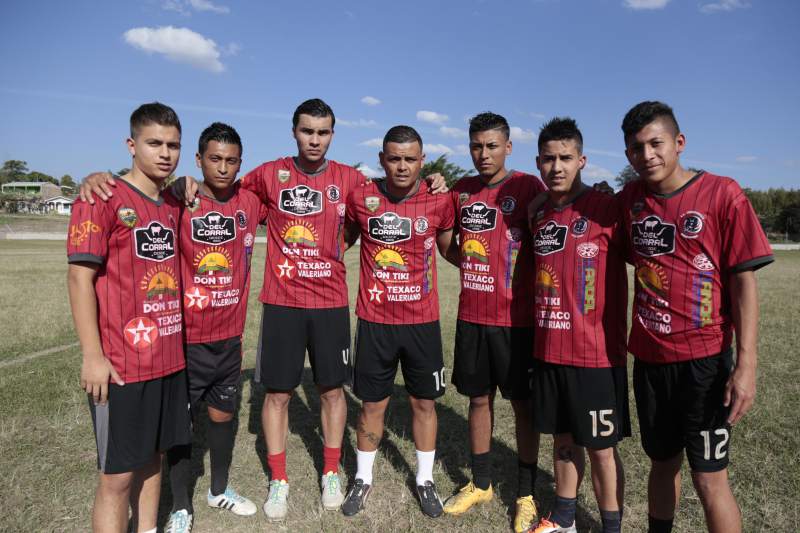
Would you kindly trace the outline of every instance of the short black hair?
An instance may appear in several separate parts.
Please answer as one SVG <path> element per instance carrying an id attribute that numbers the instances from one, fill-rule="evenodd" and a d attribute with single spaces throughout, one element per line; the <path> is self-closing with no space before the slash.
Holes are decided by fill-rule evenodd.
<path id="1" fill-rule="evenodd" d="M 538 139 L 538 148 L 540 152 L 542 148 L 547 142 L 553 141 L 572 140 L 576 143 L 578 149 L 578 153 L 582 155 L 583 145 L 583 138 L 575 120 L 569 117 L 554 117 L 542 126 Z"/>
<path id="2" fill-rule="evenodd" d="M 140 106 L 130 115 L 130 134 L 131 138 L 135 138 L 142 127 L 152 124 L 157 124 L 163 126 L 174 126 L 181 134 L 181 125 L 177 115 L 174 110 L 170 107 L 158 102 L 151 102 Z"/>
<path id="3" fill-rule="evenodd" d="M 223 144 L 237 145 L 240 150 L 240 158 L 242 153 L 243 149 L 240 137 L 236 130 L 232 127 L 226 124 L 219 122 L 214 122 L 201 133 L 198 144 L 198 151 L 200 155 L 204 154 L 210 141 L 216 141 Z"/>
<path id="4" fill-rule="evenodd" d="M 469 135 L 471 136 L 475 133 L 493 130 L 500 130 L 504 135 L 507 140 L 510 136 L 510 128 L 508 122 L 503 116 L 490 112 L 483 112 L 471 118 L 469 124 Z"/>
<path id="5" fill-rule="evenodd" d="M 385 149 L 386 145 L 391 142 L 396 143 L 411 143 L 415 142 L 419 143 L 421 150 L 423 146 L 423 142 L 421 137 L 415 129 L 406 125 L 398 125 L 389 129 L 385 135 L 383 141 L 383 149 Z"/>
<path id="6" fill-rule="evenodd" d="M 332 129 L 335 124 L 335 116 L 331 107 L 321 99 L 315 98 L 304 101 L 295 110 L 292 120 L 293 124 L 293 129 L 297 127 L 300 115 L 304 114 L 319 118 L 330 116 L 332 121 L 331 125 Z"/>
<path id="7" fill-rule="evenodd" d="M 637 104 L 626 113 L 621 126 L 625 140 L 639 132 L 646 126 L 659 119 L 665 119 L 674 129 L 674 135 L 680 134 L 680 128 L 676 119 L 672 108 L 668 105 L 659 101 L 644 101 Z"/>

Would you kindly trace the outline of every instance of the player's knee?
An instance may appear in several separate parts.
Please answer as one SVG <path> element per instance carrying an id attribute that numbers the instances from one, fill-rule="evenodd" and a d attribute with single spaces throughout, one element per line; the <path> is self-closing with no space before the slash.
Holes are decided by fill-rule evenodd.
<path id="1" fill-rule="evenodd" d="M 291 397 L 291 392 L 279 391 L 274 391 L 272 392 L 268 392 L 266 396 L 264 405 L 266 409 L 284 410 L 288 409 L 288 405 Z"/>
<path id="2" fill-rule="evenodd" d="M 491 399 L 489 395 L 470 397 L 470 409 L 486 409 L 490 408 L 492 404 Z"/>
<path id="3" fill-rule="evenodd" d="M 101 473 L 99 477 L 98 485 L 98 489 L 108 494 L 118 495 L 123 495 L 129 493 L 133 482 L 134 476 L 134 472 L 125 472 L 127 473 L 113 474 L 107 474 Z"/>
<path id="4" fill-rule="evenodd" d="M 208 411 L 209 418 L 212 422 L 219 423 L 223 423 L 228 422 L 233 419 L 234 415 L 231 413 L 219 410 L 209 406 Z"/>
<path id="5" fill-rule="evenodd" d="M 332 405 L 337 405 L 345 401 L 343 389 L 340 387 L 333 388 L 319 388 L 320 399 L 322 403 Z"/>
<path id="6" fill-rule="evenodd" d="M 410 397 L 412 410 L 416 416 L 422 416 L 427 417 L 435 415 L 435 400 L 416 398 Z"/>
<path id="7" fill-rule="evenodd" d="M 607 447 L 609 448 L 597 449 L 593 449 L 587 448 L 587 452 L 592 465 L 596 465 L 602 467 L 606 467 L 615 468 L 616 464 L 615 456 L 613 447 Z"/>
<path id="8" fill-rule="evenodd" d="M 674 478 L 680 471 L 683 457 L 682 454 L 678 454 L 671 458 L 663 460 L 651 460 L 651 474 L 656 477 Z"/>
<path id="9" fill-rule="evenodd" d="M 517 419 L 523 418 L 529 418 L 531 411 L 531 406 L 529 401 L 525 400 L 511 400 L 511 404 L 515 415 Z"/>
<path id="10" fill-rule="evenodd" d="M 368 419 L 373 419 L 377 418 L 381 419 L 384 415 L 387 403 L 383 402 L 366 402 L 366 401 L 362 403 L 362 416 Z"/>
<path id="11" fill-rule="evenodd" d="M 718 496 L 726 494 L 729 486 L 728 482 L 727 469 L 715 472 L 692 472 L 692 480 L 699 497 L 705 502 L 712 501 Z"/>

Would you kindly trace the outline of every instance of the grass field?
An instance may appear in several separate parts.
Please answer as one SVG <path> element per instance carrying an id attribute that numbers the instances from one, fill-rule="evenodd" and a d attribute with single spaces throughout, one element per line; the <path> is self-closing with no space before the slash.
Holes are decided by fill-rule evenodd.
<path id="1" fill-rule="evenodd" d="M 76 346 L 66 294 L 64 242 L 0 241 L 0 303 L 6 314 L 0 325 L 0 402 L 4 407 L 0 420 L 0 531 L 85 531 L 88 525 L 95 481 L 95 447 L 85 396 L 78 387 L 80 353 Z M 319 469 L 322 462 L 322 447 L 318 424 L 319 401 L 308 371 L 290 406 L 288 465 L 291 485 L 289 517 L 284 525 L 269 524 L 262 514 L 242 519 L 207 508 L 203 501 L 209 482 L 207 474 L 198 478 L 195 492 L 196 532 L 270 530 L 285 531 L 509 531 L 516 481 L 512 415 L 509 403 L 498 400 L 493 456 L 493 470 L 498 498 L 460 518 L 428 519 L 421 514 L 411 490 L 415 462 L 406 397 L 399 377 L 387 417 L 387 430 L 375 467 L 375 488 L 367 511 L 353 519 L 320 509 L 318 494 Z M 777 262 L 758 273 L 762 310 L 760 345 L 759 390 L 755 407 L 733 432 L 731 477 L 734 490 L 743 511 L 746 530 L 797 531 L 800 523 L 800 441 L 797 428 L 800 417 L 800 367 L 797 323 L 800 318 L 800 252 L 777 252 Z M 265 444 L 260 433 L 259 412 L 264 393 L 252 380 L 260 308 L 256 296 L 262 282 L 258 274 L 253 282 L 245 342 L 244 381 L 231 483 L 260 505 L 266 494 Z M 439 428 L 435 481 L 443 497 L 452 493 L 468 479 L 467 401 L 451 389 L 438 404 Z M 646 459 L 639 445 L 636 422 L 633 437 L 620 445 L 627 478 L 625 525 L 627 531 L 646 530 Z M 452 349 L 458 290 L 456 270 L 440 263 L 440 286 L 446 366 L 452 369 Z M 686 475 L 675 531 L 702 531 L 702 510 Z M 553 499 L 551 438 L 542 437 L 536 498 L 546 510 Z M 579 497 L 578 530 L 599 532 L 599 518 L 588 478 Z M 345 472 L 354 474 L 355 421 L 359 402 L 348 394 L 348 424 L 343 451 Z M 357 250 L 348 253 L 351 302 L 356 288 Z M 208 453 L 198 453 L 194 462 L 197 475 L 208 471 Z M 264 260 L 263 246 L 258 247 L 253 270 L 259 274 Z M 162 496 L 162 515 L 166 515 L 171 504 L 167 490 Z M 195 442 L 203 452 L 203 419 Z"/>

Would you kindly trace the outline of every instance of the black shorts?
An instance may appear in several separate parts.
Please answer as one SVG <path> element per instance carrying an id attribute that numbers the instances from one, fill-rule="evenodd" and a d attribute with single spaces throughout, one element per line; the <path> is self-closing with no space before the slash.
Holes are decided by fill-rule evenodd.
<path id="1" fill-rule="evenodd" d="M 187 372 L 189 397 L 193 410 L 201 400 L 205 400 L 209 406 L 226 413 L 235 413 L 241 377 L 242 354 L 241 339 L 239 336 L 208 343 L 186 344 Z"/>
<path id="2" fill-rule="evenodd" d="M 630 416 L 628 402 L 627 372 L 625 367 L 601 368 L 589 368 L 552 364 L 536 360 L 534 366 L 532 385 L 532 417 L 534 431 L 547 434 L 571 434 L 576 444 L 592 449 L 603 449 L 615 446 L 620 440 L 631 435 Z"/>
<path id="3" fill-rule="evenodd" d="M 185 369 L 163 377 L 124 385 L 109 384 L 108 401 L 103 405 L 95 405 L 90 395 L 89 403 L 96 439 L 99 470 L 106 474 L 116 474 L 136 471 L 150 463 L 157 452 L 163 452 L 174 446 L 189 444 L 191 440 L 191 423 Z"/>
<path id="4" fill-rule="evenodd" d="M 729 463 L 730 425 L 726 422 L 730 410 L 723 405 L 725 386 L 733 366 L 732 350 L 730 348 L 719 355 L 670 364 L 649 364 L 636 359 L 634 365 L 634 388 L 643 448 L 651 460 L 662 461 L 673 458 L 684 449 L 692 472 L 715 472 L 725 469 Z"/>
<path id="5" fill-rule="evenodd" d="M 530 382 L 533 363 L 533 328 L 492 326 L 457 320 L 454 354 L 454 365 L 452 382 L 460 394 L 470 397 L 483 396 L 493 393 L 498 387 L 503 398 L 515 400 L 527 400 L 530 395 Z"/>
<path id="6" fill-rule="evenodd" d="M 293 390 L 301 383 L 306 351 L 308 352 L 315 384 L 325 387 L 339 387 L 348 382 L 350 373 L 350 328 L 348 307 L 321 309 L 298 308 L 264 304 L 255 370 L 255 381 L 261 383 L 269 389 L 285 391 Z"/>
<path id="7" fill-rule="evenodd" d="M 446 386 L 439 321 L 419 324 L 398 325 L 375 323 L 360 319 L 357 325 L 353 388 L 354 395 L 363 401 L 375 402 L 383 400 L 392 394 L 398 363 L 400 361 L 406 389 L 412 397 L 424 399 L 434 399 L 444 394 Z"/>

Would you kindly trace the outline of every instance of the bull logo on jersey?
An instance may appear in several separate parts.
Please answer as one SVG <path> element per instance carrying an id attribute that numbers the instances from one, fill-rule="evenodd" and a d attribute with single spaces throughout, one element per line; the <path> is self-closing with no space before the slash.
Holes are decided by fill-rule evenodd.
<path id="1" fill-rule="evenodd" d="M 174 231 L 170 228 L 163 226 L 159 221 L 152 221 L 148 227 L 135 229 L 135 248 L 137 256 L 144 259 L 156 261 L 163 261 L 175 256 L 175 246 Z"/>
<path id="2" fill-rule="evenodd" d="M 701 232 L 704 226 L 704 215 L 695 211 L 689 211 L 682 214 L 679 221 L 680 232 L 683 237 L 692 239 L 697 237 Z"/>
<path id="3" fill-rule="evenodd" d="M 235 222 L 233 217 L 226 217 L 218 212 L 212 211 L 201 217 L 194 217 L 191 219 L 192 233 L 192 240 L 207 244 L 221 244 L 232 240 L 236 237 Z"/>
<path id="4" fill-rule="evenodd" d="M 638 254 L 649 257 L 667 254 L 674 252 L 676 225 L 663 222 L 657 215 L 650 215 L 641 221 L 632 223 L 632 238 L 634 248 Z"/>
<path id="5" fill-rule="evenodd" d="M 547 255 L 558 252 L 564 249 L 567 235 L 567 226 L 558 225 L 555 221 L 549 220 L 543 226 L 538 229 L 534 235 L 534 250 L 537 255 Z"/>
<path id="6" fill-rule="evenodd" d="M 372 240 L 389 244 L 409 240 L 411 236 L 411 227 L 412 223 L 410 218 L 401 217 L 395 213 L 391 212 L 387 212 L 378 217 L 370 217 L 368 220 L 368 234 Z"/>
<path id="7" fill-rule="evenodd" d="M 320 191 L 317 191 L 305 185 L 299 185 L 291 189 L 284 189 L 280 191 L 279 209 L 284 212 L 300 216 L 305 216 L 315 214 L 322 211 L 322 195 Z"/>
<path id="8" fill-rule="evenodd" d="M 467 206 L 462 207 L 460 211 L 460 226 L 466 230 L 473 232 L 482 232 L 494 229 L 496 225 L 497 209 L 488 207 L 484 202 L 477 202 Z"/>

